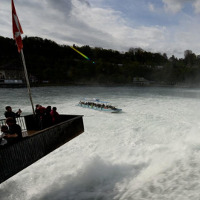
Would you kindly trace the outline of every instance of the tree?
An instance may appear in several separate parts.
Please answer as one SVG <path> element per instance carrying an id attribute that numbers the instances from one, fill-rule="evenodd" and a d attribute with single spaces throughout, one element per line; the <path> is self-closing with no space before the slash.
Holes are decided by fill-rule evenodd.
<path id="1" fill-rule="evenodd" d="M 185 63 L 186 65 L 192 67 L 196 61 L 197 57 L 196 56 L 191 50 L 186 50 L 184 53 L 184 55 L 185 59 L 184 57 Z"/>

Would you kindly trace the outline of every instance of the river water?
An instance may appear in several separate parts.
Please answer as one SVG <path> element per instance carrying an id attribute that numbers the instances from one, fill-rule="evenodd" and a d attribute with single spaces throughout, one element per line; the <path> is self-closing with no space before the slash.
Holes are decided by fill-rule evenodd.
<path id="1" fill-rule="evenodd" d="M 120 200 L 196 200 L 200 198 L 200 89 L 166 88 L 108 87 L 40 87 L 38 88 L 32 88 L 32 93 L 34 104 L 38 104 L 56 106 L 60 114 L 71 114 L 84 115 L 83 120 L 84 120 L 85 132 L 0 185 L 0 200 L 86 200 L 90 199 L 105 200 L 109 200 L 113 199 Z M 32 113 L 26 89 L 0 89 L 1 94 L 0 101 L 0 114 L 2 119 L 4 111 L 5 105 L 11 105 L 14 111 L 21 107 L 24 115 Z M 97 98 L 111 102 L 118 107 L 123 109 L 123 112 L 118 114 L 102 112 L 76 106 L 76 105 L 82 97 Z"/>

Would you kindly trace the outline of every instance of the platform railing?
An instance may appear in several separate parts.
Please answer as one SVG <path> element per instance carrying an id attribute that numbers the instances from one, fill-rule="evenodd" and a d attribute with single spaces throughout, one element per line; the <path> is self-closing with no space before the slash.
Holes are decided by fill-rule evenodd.
<path id="1" fill-rule="evenodd" d="M 16 119 L 16 124 L 17 124 L 21 127 L 22 131 L 23 132 L 27 131 L 27 129 L 24 117 L 22 116 L 18 117 Z M 0 119 L 0 126 L 5 125 L 6 125 L 6 119 Z"/>
<path id="2" fill-rule="evenodd" d="M 60 115 L 61 118 L 61 122 L 48 128 L 39 131 L 35 134 L 29 137 L 26 137 L 21 140 L 9 145 L 2 146 L 0 150 L 0 184 L 6 180 L 22 170 L 61 146 L 79 135 L 84 132 L 84 127 L 83 120 L 81 115 Z M 30 115 L 24 117 L 24 119 L 27 125 L 27 130 L 32 130 L 34 127 L 34 117 Z M 17 122 L 23 127 L 24 124 L 23 117 L 20 117 Z M 0 120 L 0 124 L 5 124 L 5 118 L 4 120 Z"/>

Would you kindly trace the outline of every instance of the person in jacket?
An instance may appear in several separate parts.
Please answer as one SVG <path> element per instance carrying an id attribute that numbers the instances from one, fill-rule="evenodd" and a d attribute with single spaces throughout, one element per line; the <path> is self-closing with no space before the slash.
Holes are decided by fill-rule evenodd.
<path id="1" fill-rule="evenodd" d="M 57 124 L 59 121 L 59 113 L 57 112 L 57 108 L 55 107 L 53 107 L 50 113 L 52 117 L 52 120 L 53 124 Z"/>

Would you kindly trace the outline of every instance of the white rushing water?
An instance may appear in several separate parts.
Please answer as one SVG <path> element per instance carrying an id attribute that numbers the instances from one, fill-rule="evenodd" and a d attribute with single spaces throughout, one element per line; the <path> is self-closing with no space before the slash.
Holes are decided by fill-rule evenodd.
<path id="1" fill-rule="evenodd" d="M 89 200 L 87 199 L 109 200 L 114 199 L 119 200 L 195 200 L 200 199 L 200 109 L 200 90 L 196 89 L 161 88 L 103 87 L 45 87 L 43 88 L 33 88 L 32 91 L 34 104 L 38 104 L 56 106 L 60 114 L 71 114 L 84 115 L 83 120 L 84 120 L 85 132 L 45 157 L 6 181 L 0 185 L 0 200 Z M 32 113 L 26 89 L 0 89 L 1 94 L 0 103 L 0 114 L 3 119 L 4 109 L 6 105 L 11 105 L 14 111 L 21 107 L 24 115 Z M 76 106 L 76 105 L 82 97 L 99 98 L 106 101 L 110 101 L 118 107 L 123 109 L 122 113 L 114 114 L 102 112 Z"/>

